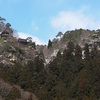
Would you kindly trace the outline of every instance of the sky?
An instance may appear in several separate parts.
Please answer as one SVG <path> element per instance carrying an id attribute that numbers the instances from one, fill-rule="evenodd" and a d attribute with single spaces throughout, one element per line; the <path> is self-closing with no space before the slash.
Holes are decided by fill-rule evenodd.
<path id="1" fill-rule="evenodd" d="M 19 37 L 24 38 L 31 36 L 36 43 L 37 44 L 47 44 L 49 39 L 54 39 L 58 32 L 60 32 L 64 33 L 69 30 L 80 29 L 80 28 L 93 30 L 100 29 L 100 0 L 0 0 L 0 16 L 6 19 L 6 23 L 8 23 L 9 22 L 12 26 L 13 29 L 17 30 L 17 35 L 18 33 Z"/>

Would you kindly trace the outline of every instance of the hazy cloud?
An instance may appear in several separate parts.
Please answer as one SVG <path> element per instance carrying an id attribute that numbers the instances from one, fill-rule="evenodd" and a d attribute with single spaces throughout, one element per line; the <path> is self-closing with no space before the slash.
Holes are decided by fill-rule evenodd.
<path id="1" fill-rule="evenodd" d="M 65 11 L 61 12 L 56 16 L 51 19 L 51 23 L 52 27 L 58 30 L 65 31 L 74 29 L 78 28 L 77 29 L 81 28 L 85 29 L 89 28 L 87 29 L 96 29 L 100 28 L 100 21 L 95 21 L 92 16 L 88 16 L 84 14 L 84 9 L 74 12 L 75 11 Z"/>
<path id="2" fill-rule="evenodd" d="M 28 33 L 19 32 L 17 33 L 20 39 L 21 38 L 26 39 L 28 37 L 32 37 L 33 41 L 37 43 L 36 44 L 42 45 L 40 44 L 47 44 L 45 42 L 41 41 L 38 37 L 34 36 L 32 36 L 32 35 Z"/>

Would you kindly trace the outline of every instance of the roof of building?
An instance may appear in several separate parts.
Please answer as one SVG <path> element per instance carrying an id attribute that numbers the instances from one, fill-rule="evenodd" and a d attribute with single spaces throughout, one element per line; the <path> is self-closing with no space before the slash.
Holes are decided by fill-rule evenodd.
<path id="1" fill-rule="evenodd" d="M 28 43 L 27 39 L 23 39 L 19 38 L 18 41 L 22 43 Z"/>
<path id="2" fill-rule="evenodd" d="M 4 32 L 1 32 L 1 34 L 8 34 L 10 33 L 6 31 L 2 31 Z"/>

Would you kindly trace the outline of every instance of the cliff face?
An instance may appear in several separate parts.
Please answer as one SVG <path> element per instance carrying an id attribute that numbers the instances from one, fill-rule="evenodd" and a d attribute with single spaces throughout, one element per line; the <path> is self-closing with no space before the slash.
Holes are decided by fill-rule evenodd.
<path id="1" fill-rule="evenodd" d="M 91 45 L 97 44 L 99 50 L 100 44 L 100 31 L 98 30 L 95 31 L 79 29 L 80 30 L 76 30 L 68 31 L 63 34 L 60 31 L 57 35 L 56 38 L 55 38 L 51 41 L 52 45 L 52 47 L 48 48 L 48 46 L 44 45 L 35 45 L 35 44 L 31 42 L 25 43 L 20 42 L 20 41 L 12 36 L 10 39 L 5 41 L 4 39 L 0 38 L 0 62 L 3 63 L 8 64 L 6 63 L 12 64 L 9 62 L 13 62 L 15 61 L 20 62 L 20 61 L 24 64 L 28 62 L 30 60 L 35 60 L 33 59 L 37 56 L 39 56 L 46 62 L 44 63 L 49 63 L 50 61 L 54 59 L 58 51 L 61 51 L 61 54 L 67 47 L 67 45 L 69 41 L 73 42 L 75 45 L 78 44 L 83 48 L 84 48 L 84 46 L 87 42 L 90 46 Z"/>
<path id="2" fill-rule="evenodd" d="M 80 45 L 84 53 L 84 47 L 86 43 L 88 43 L 90 47 L 90 50 L 95 43 L 98 47 L 99 50 L 100 48 L 100 30 L 93 31 L 89 30 L 79 29 L 77 30 L 68 31 L 63 34 L 59 35 L 59 32 L 57 35 L 52 41 L 52 47 L 48 48 L 47 46 L 42 47 L 40 46 L 45 57 L 46 63 L 49 63 L 50 60 L 54 59 L 58 51 L 61 51 L 59 52 L 63 53 L 64 49 L 67 49 L 68 42 L 70 41 L 74 43 L 76 46 L 76 44 Z"/>
<path id="3" fill-rule="evenodd" d="M 87 44 L 92 45 L 96 43 L 98 45 L 98 49 L 99 49 L 100 41 L 100 30 L 93 30 L 77 29 L 64 32 L 66 33 L 58 32 L 58 33 L 54 39 L 51 42 L 52 47 L 48 48 L 48 46 L 46 45 L 36 45 L 35 42 L 32 42 L 32 38 L 30 37 L 25 38 L 27 39 L 22 39 L 18 38 L 18 36 L 15 30 L 12 28 L 10 23 L 5 23 L 6 19 L 5 19 L 1 17 L 0 22 L 0 63 L 4 63 L 6 64 L 13 65 L 13 62 L 23 62 L 21 63 L 25 64 L 30 60 L 35 60 L 33 59 L 37 56 L 39 56 L 46 62 L 44 63 L 49 63 L 50 61 L 54 59 L 58 51 L 63 52 L 66 47 L 67 49 L 67 45 L 69 41 L 73 42 L 75 45 L 78 44 L 83 48 L 84 48 L 85 43 L 89 43 Z M 48 44 L 49 46 L 49 43 Z"/>

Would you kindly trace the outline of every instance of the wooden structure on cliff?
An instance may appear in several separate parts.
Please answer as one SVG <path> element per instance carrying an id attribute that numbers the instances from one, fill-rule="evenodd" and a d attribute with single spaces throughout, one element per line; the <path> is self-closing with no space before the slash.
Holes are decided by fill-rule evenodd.
<path id="1" fill-rule="evenodd" d="M 9 32 L 5 31 L 1 32 L 0 33 L 1 38 L 4 38 L 2 39 L 7 40 L 9 37 Z"/>

